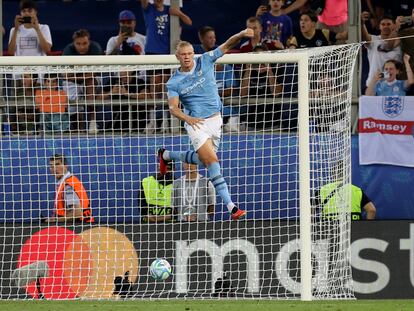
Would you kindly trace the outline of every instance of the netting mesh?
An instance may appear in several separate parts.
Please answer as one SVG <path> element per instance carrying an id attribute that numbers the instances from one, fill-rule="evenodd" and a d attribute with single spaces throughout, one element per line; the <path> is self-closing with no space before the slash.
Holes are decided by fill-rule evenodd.
<path id="1" fill-rule="evenodd" d="M 274 62 L 262 63 L 262 54 L 249 54 L 250 63 L 230 62 L 216 65 L 216 80 L 223 103 L 223 125 L 218 155 L 233 201 L 247 211 L 247 220 L 234 221 L 208 181 L 204 167 L 188 168 L 176 161 L 170 180 L 162 180 L 162 187 L 172 187 L 162 206 L 152 207 L 145 195 L 142 180 L 158 173 L 157 150 L 160 146 L 180 153 L 192 148 L 182 123 L 169 114 L 165 84 L 177 64 L 163 65 L 13 66 L 1 65 L 1 156 L 0 227 L 1 235 L 0 294 L 2 298 L 93 299 L 126 297 L 141 298 L 208 298 L 215 297 L 300 299 L 299 164 L 298 127 L 309 121 L 312 228 L 312 291 L 314 298 L 352 298 L 349 246 L 350 242 L 350 193 L 344 185 L 350 184 L 350 132 L 351 76 L 359 44 L 306 50 L 309 57 L 309 85 L 298 85 L 298 66 L 293 54 L 292 63 L 280 63 L 276 52 Z M 164 258 L 172 265 L 172 275 L 164 281 L 153 280 L 148 269 L 156 258 Z M 327 217 L 320 187 L 331 183 L 340 185 L 333 212 Z M 309 90 L 309 120 L 298 120 L 298 89 Z M 59 179 L 69 172 L 79 179 L 59 194 Z M 67 201 L 66 214 L 59 215 L 58 200 Z M 82 193 L 87 195 L 90 208 L 85 208 Z M 79 190 L 79 182 L 85 190 Z"/>

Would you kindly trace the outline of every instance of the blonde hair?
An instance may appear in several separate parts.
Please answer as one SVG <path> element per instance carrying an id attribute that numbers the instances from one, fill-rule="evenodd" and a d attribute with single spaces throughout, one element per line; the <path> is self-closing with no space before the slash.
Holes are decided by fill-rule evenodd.
<path id="1" fill-rule="evenodd" d="M 179 41 L 176 47 L 176 54 L 181 48 L 189 46 L 193 47 L 192 46 L 192 44 L 190 42 L 186 41 Z"/>
<path id="2" fill-rule="evenodd" d="M 261 19 L 255 16 L 251 16 L 253 17 L 249 17 L 246 21 L 246 23 L 255 23 L 253 22 L 260 24 L 258 25 L 262 25 L 261 23 Z"/>

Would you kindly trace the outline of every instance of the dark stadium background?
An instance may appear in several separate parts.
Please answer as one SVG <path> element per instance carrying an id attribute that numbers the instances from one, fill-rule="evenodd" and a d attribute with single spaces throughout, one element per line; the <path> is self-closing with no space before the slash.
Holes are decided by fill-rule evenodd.
<path id="1" fill-rule="evenodd" d="M 145 34 L 144 22 L 140 2 L 136 0 L 129 0 L 125 1 L 115 0 L 102 1 L 90 0 L 64 2 L 59 0 L 49 0 L 47 1 L 38 1 L 38 15 L 40 23 L 49 25 L 51 31 L 53 43 L 52 51 L 62 51 L 65 45 L 71 42 L 73 32 L 83 27 L 90 31 L 92 40 L 97 41 L 105 50 L 106 44 L 110 37 L 118 34 L 118 15 L 120 11 L 128 9 L 135 13 L 137 20 L 137 32 Z M 217 43 L 222 43 L 225 39 L 245 26 L 245 20 L 256 12 L 259 1 L 212 0 L 184 0 L 183 11 L 193 19 L 193 26 L 182 26 L 182 39 L 198 44 L 197 30 L 202 26 L 209 25 L 216 29 Z M 3 1 L 3 22 L 6 32 L 3 42 L 3 46 L 6 51 L 10 30 L 14 24 L 14 18 L 19 12 L 19 1 Z"/>

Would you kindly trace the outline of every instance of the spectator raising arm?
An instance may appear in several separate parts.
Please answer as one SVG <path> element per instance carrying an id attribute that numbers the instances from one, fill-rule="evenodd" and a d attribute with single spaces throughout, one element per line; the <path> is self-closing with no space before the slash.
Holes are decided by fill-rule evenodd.
<path id="1" fill-rule="evenodd" d="M 368 41 L 368 43 L 372 39 L 370 34 L 369 34 L 365 24 L 369 19 L 370 15 L 370 13 L 366 11 L 365 11 L 361 13 L 361 32 L 362 40 L 364 41 Z"/>
<path id="2" fill-rule="evenodd" d="M 406 70 L 407 79 L 405 82 L 405 88 L 408 89 L 414 84 L 414 75 L 412 69 L 410 65 L 410 55 L 406 54 L 404 54 L 403 59 Z"/>
<path id="3" fill-rule="evenodd" d="M 141 5 L 142 9 L 146 9 L 148 7 L 149 1 L 147 0 L 137 0 L 141 2 Z"/>
<path id="4" fill-rule="evenodd" d="M 260 5 L 257 10 L 256 13 L 256 17 L 259 17 L 266 13 L 268 10 L 267 6 L 263 5 Z"/>
<path id="5" fill-rule="evenodd" d="M 170 7 L 169 10 L 169 14 L 171 15 L 178 16 L 183 23 L 190 26 L 192 25 L 192 21 L 191 18 L 181 11 L 179 7 Z M 148 0 L 137 0 L 141 2 L 141 6 L 144 10 L 148 8 L 149 2 Z M 157 1 L 160 2 L 159 0 Z"/>
<path id="6" fill-rule="evenodd" d="M 294 11 L 299 9 L 305 5 L 308 0 L 296 0 L 290 5 L 289 6 L 282 10 L 283 14 L 289 14 Z"/>
<path id="7" fill-rule="evenodd" d="M 181 21 L 185 24 L 190 26 L 192 25 L 192 21 L 191 18 L 182 12 L 179 7 L 170 7 L 169 11 L 170 15 L 178 16 Z"/>
<path id="8" fill-rule="evenodd" d="M 375 12 L 374 5 L 373 5 L 371 0 L 365 0 L 365 2 L 368 8 L 371 15 L 376 18 L 376 14 Z"/>

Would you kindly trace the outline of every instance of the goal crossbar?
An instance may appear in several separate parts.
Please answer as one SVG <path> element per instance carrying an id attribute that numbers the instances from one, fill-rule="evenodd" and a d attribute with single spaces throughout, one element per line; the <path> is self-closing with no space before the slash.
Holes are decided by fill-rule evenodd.
<path id="1" fill-rule="evenodd" d="M 100 55 L 98 56 L 76 56 L 42 57 L 21 56 L 17 57 L 13 56 L 5 56 L 0 58 L 0 66 L 79 66 L 83 65 L 90 66 L 94 65 L 98 66 L 103 65 L 173 65 L 178 65 L 178 61 L 174 55 L 144 55 L 138 56 L 126 55 L 122 56 L 110 55 L 106 56 Z M 257 64 L 262 62 L 277 63 L 284 63 L 289 62 L 294 63 L 298 62 L 300 58 L 306 58 L 308 54 L 303 52 L 297 52 L 293 53 L 241 53 L 227 54 L 216 61 L 220 64 L 241 64 L 248 63 Z"/>

